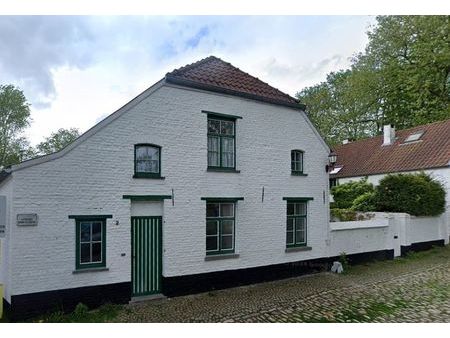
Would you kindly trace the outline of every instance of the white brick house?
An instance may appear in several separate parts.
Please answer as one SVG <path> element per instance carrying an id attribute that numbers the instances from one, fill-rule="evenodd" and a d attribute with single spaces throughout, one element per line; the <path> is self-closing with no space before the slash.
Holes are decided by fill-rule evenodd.
<path id="1" fill-rule="evenodd" d="M 291 275 L 309 266 L 292 262 L 311 262 L 328 256 L 327 241 L 329 231 L 328 174 L 325 169 L 330 151 L 303 111 L 304 107 L 294 99 L 215 57 L 211 57 L 174 71 L 95 126 L 61 151 L 12 166 L 1 175 L 0 195 L 5 196 L 5 238 L 1 238 L 0 283 L 5 285 L 4 303 L 18 318 L 60 306 L 69 310 L 80 301 L 94 306 L 104 301 L 125 302 L 136 296 L 153 294 L 176 295 Z"/>

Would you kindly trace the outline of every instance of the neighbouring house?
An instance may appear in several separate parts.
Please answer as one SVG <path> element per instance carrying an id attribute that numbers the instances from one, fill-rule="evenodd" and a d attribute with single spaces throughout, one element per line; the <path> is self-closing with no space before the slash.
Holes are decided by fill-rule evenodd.
<path id="1" fill-rule="evenodd" d="M 391 173 L 411 173 L 423 171 L 442 183 L 446 190 L 447 212 L 446 220 L 450 231 L 450 119 L 432 123 L 398 131 L 391 125 L 384 125 L 383 130 L 383 135 L 356 141 L 346 141 L 333 149 L 337 156 L 337 161 L 333 169 L 330 173 L 330 187 L 367 177 L 369 183 L 377 185 L 384 176 Z"/>
<path id="2" fill-rule="evenodd" d="M 59 308 L 70 311 L 79 301 L 93 307 L 106 301 L 123 303 L 140 296 L 159 295 L 173 296 L 295 275 L 312 267 L 317 260 L 328 256 L 329 216 L 329 176 L 325 169 L 330 151 L 304 112 L 304 106 L 295 99 L 216 57 L 212 56 L 170 72 L 161 80 L 89 130 L 61 151 L 14 165 L 0 174 L 0 213 L 4 222 L 1 250 L 0 283 L 4 284 L 4 305 L 16 319 Z"/>

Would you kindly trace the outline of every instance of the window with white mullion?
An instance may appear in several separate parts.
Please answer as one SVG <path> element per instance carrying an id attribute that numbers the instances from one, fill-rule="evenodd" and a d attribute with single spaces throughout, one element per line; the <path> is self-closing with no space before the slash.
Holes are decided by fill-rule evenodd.
<path id="1" fill-rule="evenodd" d="M 303 173 L 303 151 L 297 150 L 292 150 L 291 153 L 291 168 L 292 172 Z"/>
<path id="2" fill-rule="evenodd" d="M 235 122 L 230 120 L 223 120 L 215 118 L 208 118 L 208 166 L 214 168 L 235 168 Z"/>
<path id="3" fill-rule="evenodd" d="M 206 231 L 206 253 L 211 254 L 230 253 L 234 251 L 234 235 L 235 221 L 234 214 L 235 204 L 227 202 L 222 203 L 212 202 L 207 202 L 206 223 L 207 228 Z"/>
<path id="4" fill-rule="evenodd" d="M 302 246 L 306 245 L 307 241 L 307 207 L 306 202 L 287 202 L 287 214 L 286 237 L 286 244 L 289 248 L 289 246 Z"/>

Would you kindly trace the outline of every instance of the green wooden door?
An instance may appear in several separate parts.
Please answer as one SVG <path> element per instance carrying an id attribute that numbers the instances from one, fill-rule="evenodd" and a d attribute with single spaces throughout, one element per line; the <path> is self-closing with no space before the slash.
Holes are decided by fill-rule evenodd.
<path id="1" fill-rule="evenodd" d="M 162 260 L 162 217 L 159 216 L 153 217 L 131 217 L 131 223 L 132 253 L 132 296 L 138 296 L 156 294 L 161 292 Z"/>

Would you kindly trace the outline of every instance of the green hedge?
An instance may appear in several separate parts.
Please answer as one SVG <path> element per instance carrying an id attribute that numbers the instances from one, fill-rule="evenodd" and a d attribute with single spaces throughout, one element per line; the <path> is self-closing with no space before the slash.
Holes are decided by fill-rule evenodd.
<path id="1" fill-rule="evenodd" d="M 353 201 L 360 196 L 367 193 L 374 193 L 374 188 L 372 184 L 367 182 L 367 179 L 361 179 L 363 180 L 351 182 L 336 186 L 331 189 L 334 201 L 331 208 L 350 209 L 353 205 Z"/>
<path id="2" fill-rule="evenodd" d="M 403 212 L 418 216 L 435 216 L 445 212 L 445 189 L 441 183 L 433 179 L 428 175 L 423 172 L 418 174 L 391 174 L 384 177 L 376 188 L 375 195 L 375 205 L 376 211 L 395 212 Z"/>

